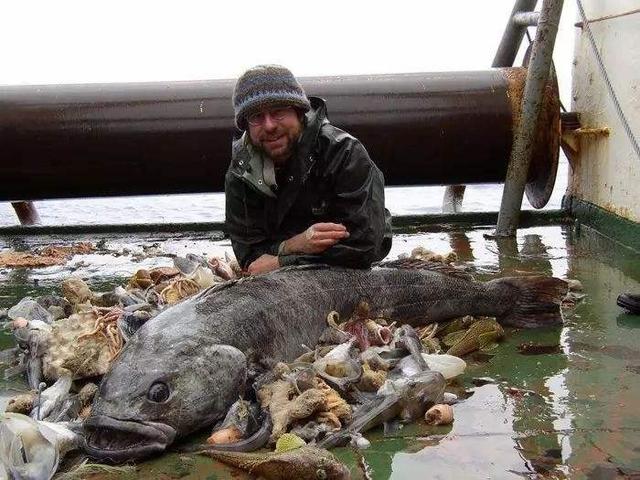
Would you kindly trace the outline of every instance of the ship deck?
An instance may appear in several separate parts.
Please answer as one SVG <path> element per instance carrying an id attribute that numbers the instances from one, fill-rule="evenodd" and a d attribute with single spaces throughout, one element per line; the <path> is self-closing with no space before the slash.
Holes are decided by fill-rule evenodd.
<path id="1" fill-rule="evenodd" d="M 371 469 L 372 479 L 443 478 L 622 478 L 640 473 L 640 380 L 640 317 L 624 313 L 614 302 L 620 292 L 640 292 L 640 255 L 585 226 L 567 223 L 521 228 L 516 239 L 498 241 L 484 237 L 492 232 L 489 226 L 450 225 L 446 230 L 409 225 L 397 233 L 390 259 L 419 245 L 442 254 L 452 250 L 482 279 L 536 273 L 580 280 L 587 296 L 573 308 L 566 309 L 564 326 L 537 330 L 510 330 L 502 343 L 488 354 L 471 354 L 465 374 L 450 387 L 464 399 L 454 407 L 455 420 L 452 426 L 428 427 L 421 421 L 385 435 L 381 428 L 367 434 L 372 446 L 360 454 L 347 447 L 334 452 L 351 467 L 353 478 L 366 478 L 360 466 L 362 456 Z M 103 239 L 104 252 L 76 256 L 63 266 L 34 269 L 0 269 L 0 308 L 7 308 L 25 296 L 56 292 L 63 277 L 73 273 L 84 277 L 95 291 L 121 284 L 137 269 L 172 264 L 167 254 L 204 253 L 215 256 L 230 250 L 229 240 L 203 232 L 173 234 L 115 233 L 27 235 L 3 236 L 0 251 L 9 248 L 27 249 L 52 243 Z M 137 465 L 135 471 L 111 476 L 102 474 L 88 478 L 195 479 L 246 478 L 242 475 L 205 457 L 171 453 Z M 20 381 L 0 381 L 0 409 L 9 397 L 25 387 Z M 0 349 L 11 345 L 11 338 L 0 332 Z M 521 351 L 525 343 L 541 347 Z"/>

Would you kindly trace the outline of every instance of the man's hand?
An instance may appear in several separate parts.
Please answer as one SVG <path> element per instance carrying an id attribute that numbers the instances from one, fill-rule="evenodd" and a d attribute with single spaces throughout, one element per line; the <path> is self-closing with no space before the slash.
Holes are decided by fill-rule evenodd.
<path id="1" fill-rule="evenodd" d="M 285 241 L 284 250 L 284 254 L 293 254 L 297 253 L 316 254 L 323 252 L 337 243 L 341 240 L 349 237 L 349 233 L 344 225 L 333 223 L 316 223 L 303 232 Z"/>
<path id="2" fill-rule="evenodd" d="M 279 262 L 278 257 L 273 255 L 263 254 L 249 265 L 247 269 L 248 273 L 252 275 L 260 274 L 265 273 L 278 269 L 280 266 Z"/>

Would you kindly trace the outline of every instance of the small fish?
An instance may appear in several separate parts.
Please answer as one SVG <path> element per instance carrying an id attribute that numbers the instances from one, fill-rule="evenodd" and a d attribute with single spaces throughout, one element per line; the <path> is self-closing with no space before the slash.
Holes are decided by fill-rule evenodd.
<path id="1" fill-rule="evenodd" d="M 0 418 L 0 467 L 4 467 L 7 477 L 22 480 L 50 480 L 56 472 L 60 460 L 66 453 L 79 447 L 81 443 L 81 437 L 66 424 L 37 421 L 24 415 L 13 413 L 1 413 Z M 2 473 L 0 469 L 0 479 Z"/>
<path id="2" fill-rule="evenodd" d="M 118 318 L 117 322 L 118 328 L 125 341 L 128 341 L 142 325 L 152 317 L 152 314 L 144 310 L 138 310 L 134 312 L 130 312 L 126 311 Z"/>
<path id="3" fill-rule="evenodd" d="M 23 368 L 27 374 L 27 381 L 31 389 L 37 389 L 43 378 L 42 371 L 42 356 L 45 352 L 48 343 L 50 339 L 52 330 L 51 326 L 44 322 L 39 320 L 29 320 L 26 326 L 15 329 L 13 334 L 18 344 L 25 352 L 20 359 Z M 4 375 L 7 376 L 7 370 Z"/>
<path id="4" fill-rule="evenodd" d="M 349 358 L 343 361 L 332 362 L 331 360 L 325 361 L 326 357 L 317 361 L 314 365 L 317 375 L 323 379 L 328 385 L 336 390 L 343 396 L 347 394 L 351 386 L 359 382 L 363 372 L 362 365 L 356 360 Z M 333 375 L 335 369 L 341 372 L 342 376 Z"/>
<path id="5" fill-rule="evenodd" d="M 233 427 L 238 430 L 241 438 L 246 438 L 253 434 L 259 427 L 260 409 L 257 403 L 239 399 L 230 408 L 225 418 L 219 428 L 221 429 Z"/>
<path id="6" fill-rule="evenodd" d="M 58 402 L 45 419 L 45 420 L 53 422 L 75 421 L 80 415 L 81 411 L 91 403 L 97 391 L 97 386 L 93 383 L 86 383 L 77 394 L 69 396 L 61 402 Z"/>
<path id="7" fill-rule="evenodd" d="M 37 420 L 41 420 L 47 418 L 52 411 L 59 409 L 67 397 L 72 384 L 72 377 L 69 373 L 69 375 L 62 376 L 51 386 L 42 391 L 34 403 L 34 406 L 30 416 Z M 43 382 L 42 386 L 46 386 Z"/>
<path id="8" fill-rule="evenodd" d="M 347 480 L 351 478 L 348 468 L 340 462 L 327 450 L 309 446 L 305 446 L 279 453 L 239 453 L 208 449 L 203 453 L 226 464 L 245 470 L 254 475 L 270 480 L 288 480 L 292 479 L 305 480 Z"/>
<path id="9" fill-rule="evenodd" d="M 261 418 L 262 423 L 259 429 L 248 438 L 235 442 L 223 444 L 217 444 L 213 448 L 209 445 L 200 445 L 184 447 L 177 450 L 183 453 L 205 452 L 212 448 L 218 451 L 239 452 L 252 452 L 266 446 L 270 438 L 273 424 L 268 411 L 263 411 Z"/>
<path id="10" fill-rule="evenodd" d="M 504 336 L 504 330 L 500 324 L 494 318 L 481 319 L 473 323 L 466 332 L 457 332 L 450 334 L 444 339 L 446 344 L 448 338 L 453 338 L 454 340 L 447 352 L 448 355 L 462 356 L 477 350 L 487 349 L 497 341 Z"/>
<path id="11" fill-rule="evenodd" d="M 328 448 L 346 445 L 357 434 L 363 433 L 375 427 L 391 421 L 399 417 L 406 422 L 412 421 L 423 415 L 428 405 L 441 401 L 446 384 L 444 377 L 439 372 L 429 371 L 423 371 L 396 384 L 385 394 L 378 394 L 368 403 L 362 405 L 354 414 L 352 422 L 344 429 L 331 434 L 317 444 L 321 447 Z"/>
<path id="12" fill-rule="evenodd" d="M 396 341 L 396 346 L 399 346 L 405 349 L 409 352 L 421 371 L 428 370 L 429 366 L 422 356 L 422 343 L 415 329 L 409 325 L 403 325 L 395 331 Z"/>
<path id="13" fill-rule="evenodd" d="M 53 320 L 53 316 L 41 305 L 30 297 L 24 297 L 19 303 L 9 309 L 7 313 L 9 318 L 14 320 L 19 317 L 25 318 L 30 321 L 33 320 L 38 320 L 46 323 L 51 324 Z"/>
<path id="14" fill-rule="evenodd" d="M 235 278 L 236 276 L 234 272 L 229 263 L 219 258 L 215 257 L 208 261 L 209 266 L 215 274 L 225 280 L 230 280 Z"/>

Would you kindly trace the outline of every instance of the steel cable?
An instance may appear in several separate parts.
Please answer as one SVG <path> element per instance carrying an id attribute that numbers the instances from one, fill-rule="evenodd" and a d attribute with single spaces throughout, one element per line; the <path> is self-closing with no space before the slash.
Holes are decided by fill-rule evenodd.
<path id="1" fill-rule="evenodd" d="M 579 11 L 583 22 L 583 26 L 587 33 L 591 46 L 593 50 L 600 70 L 610 95 L 613 101 L 616 111 L 635 152 L 640 160 L 640 147 L 629 125 L 610 80 L 602 59 L 597 47 L 587 18 L 585 14 L 581 0 L 576 0 Z"/>

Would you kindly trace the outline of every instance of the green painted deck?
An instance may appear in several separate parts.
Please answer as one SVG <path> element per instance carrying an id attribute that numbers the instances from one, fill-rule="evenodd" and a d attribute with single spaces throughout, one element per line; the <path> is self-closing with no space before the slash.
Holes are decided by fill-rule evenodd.
<path id="1" fill-rule="evenodd" d="M 563 328 L 509 332 L 505 341 L 490 356 L 470 356 L 466 375 L 450 387 L 452 391 L 470 396 L 454 406 L 455 422 L 451 427 L 428 427 L 421 422 L 406 426 L 386 438 L 380 430 L 367 434 L 373 445 L 361 453 L 374 479 L 451 478 L 479 479 L 558 478 L 625 478 L 640 473 L 640 322 L 640 317 L 623 313 L 614 303 L 619 292 L 640 292 L 640 254 L 615 243 L 585 226 L 555 225 L 521 229 L 516 240 L 499 241 L 485 239 L 483 235 L 492 232 L 489 228 L 450 229 L 446 232 L 423 232 L 399 233 L 395 239 L 392 258 L 419 245 L 438 252 L 455 251 L 461 260 L 473 266 L 478 278 L 539 273 L 578 279 L 584 286 L 585 299 L 574 308 L 567 310 Z M 171 258 L 152 255 L 159 250 L 173 254 L 196 253 L 219 254 L 230 248 L 227 240 L 211 241 L 212 236 L 202 231 L 193 234 L 121 235 L 2 237 L 0 250 L 55 242 L 105 239 L 110 250 L 130 250 L 119 257 L 106 252 L 76 257 L 65 266 L 40 269 L 0 270 L 0 308 L 10 307 L 23 297 L 57 290 L 61 278 L 73 272 L 85 278 L 95 291 L 119 284 L 138 268 L 171 264 Z M 137 465 L 135 473 L 87 478 L 196 479 L 250 478 L 204 457 L 171 454 Z M 346 447 L 335 452 L 351 466 L 353 479 L 364 478 L 358 453 Z M 0 382 L 0 406 L 25 385 L 18 381 Z M 552 353 L 525 355 L 519 352 L 519 345 L 530 342 L 551 347 Z M 11 339 L 0 332 L 0 349 L 11 345 Z M 493 380 L 477 387 L 482 376 Z M 145 245 L 146 255 L 135 256 Z M 157 243 L 155 251 L 146 248 Z"/>

